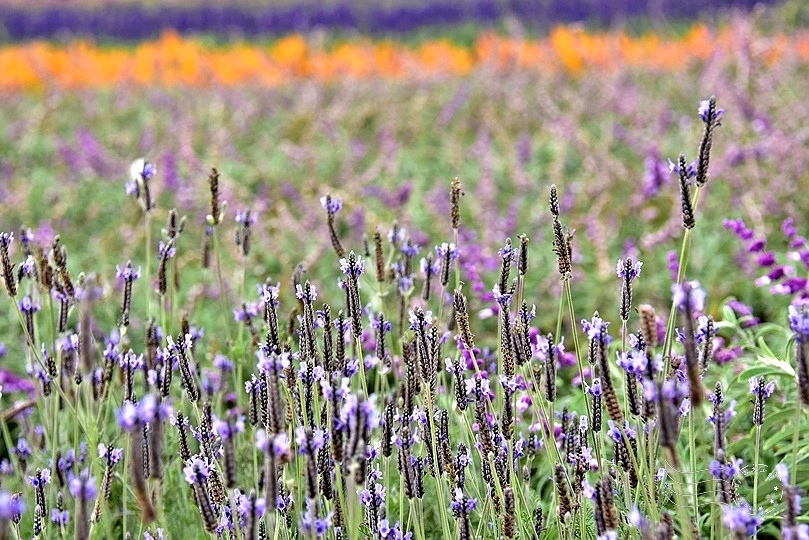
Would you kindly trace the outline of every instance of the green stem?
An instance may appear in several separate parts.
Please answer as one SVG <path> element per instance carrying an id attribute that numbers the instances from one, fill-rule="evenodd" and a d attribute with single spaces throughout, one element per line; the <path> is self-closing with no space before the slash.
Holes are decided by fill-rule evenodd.
<path id="1" fill-rule="evenodd" d="M 677 462 L 676 457 L 670 449 L 665 449 L 667 456 L 667 471 L 671 478 L 675 497 L 675 501 L 677 509 L 676 512 L 680 525 L 680 537 L 686 539 L 692 539 L 693 537 L 689 516 L 686 510 L 686 499 L 683 493 L 684 483 L 685 482 L 682 471 L 676 465 Z"/>
<path id="2" fill-rule="evenodd" d="M 796 403 L 796 410 L 793 429 L 793 446 L 792 461 L 791 474 L 797 478 L 797 468 L 798 446 L 798 442 L 800 430 L 801 414 L 801 404 L 799 400 Z"/>
<path id="3" fill-rule="evenodd" d="M 692 500 L 694 516 L 699 516 L 698 495 L 698 484 L 696 464 L 696 436 L 694 426 L 694 416 L 699 411 L 692 406 L 689 415 L 689 453 L 691 482 Z"/>
<path id="4" fill-rule="evenodd" d="M 151 289 L 152 285 L 151 276 L 151 234 L 150 213 L 147 208 L 144 215 L 145 239 L 145 276 L 147 285 L 145 289 L 147 298 L 147 317 L 151 317 L 152 313 L 152 294 Z"/>
<path id="5" fill-rule="evenodd" d="M 754 514 L 758 511 L 758 480 L 760 452 L 761 425 L 756 425 L 756 431 L 754 453 L 754 476 L 753 481 L 754 481 L 752 501 L 752 510 Z M 794 429 L 797 433 L 797 424 Z M 754 537 L 755 539 L 757 536 L 757 530 Z"/>
<path id="6" fill-rule="evenodd" d="M 222 306 L 223 325 L 226 331 L 228 342 L 232 340 L 231 336 L 229 312 L 227 300 L 225 296 L 224 280 L 222 275 L 221 252 L 220 244 L 218 236 L 218 228 L 214 227 L 212 237 L 216 262 L 216 268 L 219 291 L 219 295 Z"/>

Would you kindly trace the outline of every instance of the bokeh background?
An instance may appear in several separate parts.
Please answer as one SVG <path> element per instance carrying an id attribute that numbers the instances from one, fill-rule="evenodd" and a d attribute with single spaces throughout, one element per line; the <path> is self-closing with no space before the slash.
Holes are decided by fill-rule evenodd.
<path id="1" fill-rule="evenodd" d="M 299 263 L 322 273 L 328 238 L 318 200 L 328 190 L 346 201 L 340 228 L 350 246 L 360 248 L 364 237 L 397 221 L 425 245 L 447 236 L 449 180 L 460 176 L 464 186 L 464 234 L 480 255 L 469 263 L 478 267 L 477 300 L 484 306 L 491 288 L 485 276 L 497 267 L 496 249 L 507 237 L 525 233 L 532 239 L 537 302 L 550 295 L 555 279 L 545 200 L 550 183 L 559 185 L 569 226 L 577 230 L 575 256 L 583 306 L 611 304 L 614 260 L 627 254 L 644 260 L 649 278 L 640 285 L 651 302 L 669 295 L 668 257 L 679 239 L 679 192 L 667 161 L 681 152 L 693 160 L 700 135 L 697 102 L 713 94 L 727 111 L 715 148 L 710 189 L 701 202 L 704 223 L 692 261 L 694 274 L 711 283 L 714 308 L 730 295 L 746 298 L 765 319 L 789 303 L 753 281 L 764 273 L 721 222 L 742 217 L 775 249 L 788 246 L 778 227 L 789 216 L 801 230 L 806 212 L 808 106 L 804 98 L 809 50 L 807 11 L 801 2 L 539 2 L 482 0 L 457 2 L 280 2 L 269 8 L 258 2 L 170 3 L 52 1 L 36 4 L 6 0 L 0 14 L 0 192 L 2 229 L 31 228 L 42 243 L 58 232 L 71 250 L 78 272 L 97 260 L 120 261 L 133 257 L 140 245 L 139 209 L 124 191 L 129 162 L 142 156 L 158 165 L 154 189 L 161 214 L 175 206 L 189 218 L 189 247 L 202 240 L 208 172 L 215 166 L 223 173 L 223 190 L 232 207 L 259 212 L 255 255 L 249 260 L 251 278 L 290 276 Z"/>

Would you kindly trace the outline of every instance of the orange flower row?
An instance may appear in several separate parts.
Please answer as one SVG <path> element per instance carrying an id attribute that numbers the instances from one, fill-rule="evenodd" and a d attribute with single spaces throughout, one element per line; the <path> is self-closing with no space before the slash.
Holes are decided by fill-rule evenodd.
<path id="1" fill-rule="evenodd" d="M 682 69 L 718 54 L 735 54 L 743 50 L 767 63 L 776 62 L 790 55 L 809 62 L 809 32 L 755 38 L 730 28 L 715 32 L 698 24 L 682 37 L 669 39 L 653 35 L 632 37 L 619 33 L 589 33 L 573 27 L 557 27 L 546 39 L 528 40 L 483 33 L 472 47 L 463 47 L 444 40 L 437 40 L 415 47 L 384 41 L 362 40 L 340 44 L 329 50 L 310 45 L 301 35 L 291 35 L 269 46 L 242 43 L 220 47 L 206 46 L 194 39 L 185 39 L 171 32 L 154 41 L 131 47 L 101 47 L 85 41 L 76 41 L 62 47 L 42 42 L 0 48 L 0 90 L 13 91 L 41 88 L 77 89 L 117 86 L 175 86 L 254 85 L 275 86 L 302 79 L 325 81 L 381 77 L 397 79 L 415 79 L 449 75 L 465 75 L 476 69 L 554 71 L 613 70 L 625 65 L 667 71 Z"/>

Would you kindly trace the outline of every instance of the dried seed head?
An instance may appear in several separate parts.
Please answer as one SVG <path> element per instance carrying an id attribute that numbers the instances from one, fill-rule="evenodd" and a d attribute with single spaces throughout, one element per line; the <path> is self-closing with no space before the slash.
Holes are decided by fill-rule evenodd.
<path id="1" fill-rule="evenodd" d="M 705 123 L 703 136 L 699 146 L 697 163 L 695 180 L 697 186 L 703 186 L 707 181 L 709 177 L 708 173 L 713 134 L 715 128 L 721 125 L 720 120 L 724 112 L 724 109 L 717 109 L 715 96 L 711 96 L 707 102 L 702 103 L 700 109 L 700 115 Z"/>
<path id="2" fill-rule="evenodd" d="M 210 200 L 211 213 L 207 217 L 208 225 L 216 225 L 220 223 L 222 216 L 222 210 L 220 206 L 219 191 L 219 174 L 216 168 L 213 168 L 209 176 Z"/>
<path id="3" fill-rule="evenodd" d="M 640 314 L 641 324 L 641 331 L 648 348 L 652 349 L 656 347 L 658 343 L 658 339 L 656 315 L 653 306 L 646 304 L 641 304 L 638 308 Z"/>
<path id="4" fill-rule="evenodd" d="M 527 272 L 528 264 L 528 237 L 524 234 L 519 237 L 520 241 L 520 245 L 518 259 L 518 271 L 520 276 L 525 276 Z"/>
<path id="5" fill-rule="evenodd" d="M 514 538 L 516 520 L 515 505 L 514 492 L 511 487 L 507 487 L 503 490 L 505 511 L 504 527 L 503 532 L 507 538 Z"/>
<path id="6" fill-rule="evenodd" d="M 455 318 L 461 340 L 465 348 L 470 351 L 474 348 L 474 336 L 471 332 L 469 321 L 466 299 L 460 290 L 456 290 L 453 297 L 455 314 Z"/>
<path id="7" fill-rule="evenodd" d="M 691 198 L 690 188 L 687 173 L 687 167 L 684 155 L 680 153 L 678 160 L 678 171 L 680 186 L 682 221 L 684 228 L 691 229 L 695 227 L 695 219 L 693 205 Z"/>
<path id="8" fill-rule="evenodd" d="M 564 466 L 560 463 L 556 463 L 554 471 L 555 471 L 554 478 L 556 487 L 558 511 L 559 519 L 564 522 L 565 520 L 565 516 L 572 511 L 572 505 L 569 497 L 569 493 Z"/>
<path id="9" fill-rule="evenodd" d="M 558 219 L 560 213 L 559 204 L 556 185 L 551 185 L 550 189 L 549 202 L 549 206 L 551 214 Z"/>
<path id="10" fill-rule="evenodd" d="M 460 223 L 460 206 L 461 186 L 460 180 L 457 177 L 453 179 L 451 187 L 451 225 L 453 230 L 458 230 Z"/>
<path id="11" fill-rule="evenodd" d="M 373 239 L 374 239 L 374 249 L 376 269 L 376 275 L 378 283 L 383 283 L 385 280 L 385 269 L 384 256 L 382 242 L 382 236 L 379 231 L 375 231 Z"/>

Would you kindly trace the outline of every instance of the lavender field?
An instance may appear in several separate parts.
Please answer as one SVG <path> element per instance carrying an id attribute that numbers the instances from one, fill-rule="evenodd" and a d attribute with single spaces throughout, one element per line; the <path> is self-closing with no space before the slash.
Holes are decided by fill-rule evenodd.
<path id="1" fill-rule="evenodd" d="M 809 102 L 804 98 L 809 65 L 800 55 L 768 56 L 775 39 L 760 19 L 748 14 L 727 21 L 742 47 L 665 70 L 631 66 L 573 71 L 504 69 L 482 64 L 467 74 L 318 81 L 302 77 L 276 87 L 119 87 L 70 91 L 54 86 L 5 94 L 0 109 L 0 374 L 2 414 L 0 454 L 0 538 L 412 538 L 634 538 L 809 538 L 809 521 L 800 499 L 809 485 L 809 197 Z"/>

